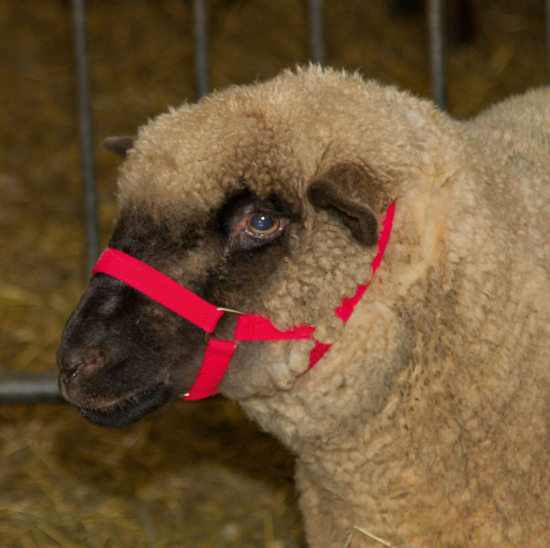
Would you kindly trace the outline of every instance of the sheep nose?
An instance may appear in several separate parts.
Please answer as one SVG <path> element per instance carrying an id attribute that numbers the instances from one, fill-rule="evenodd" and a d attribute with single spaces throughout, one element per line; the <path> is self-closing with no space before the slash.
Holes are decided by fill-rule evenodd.
<path id="1" fill-rule="evenodd" d="M 61 370 L 60 380 L 67 386 L 84 370 L 88 373 L 92 373 L 102 368 L 109 360 L 109 354 L 106 350 L 99 348 L 86 348 L 88 349 L 71 350 L 64 353 L 64 355 L 59 356 L 58 364 Z"/>
<path id="2" fill-rule="evenodd" d="M 69 368 L 63 373 L 62 374 L 64 383 L 67 384 L 78 375 L 79 371 L 86 365 L 84 363 L 80 362 L 74 366 Z"/>

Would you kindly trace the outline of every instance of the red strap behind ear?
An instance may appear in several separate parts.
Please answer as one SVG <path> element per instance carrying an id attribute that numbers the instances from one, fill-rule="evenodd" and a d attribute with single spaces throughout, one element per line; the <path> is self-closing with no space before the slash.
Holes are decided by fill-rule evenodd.
<path id="1" fill-rule="evenodd" d="M 382 227 L 378 244 L 378 251 L 371 264 L 372 272 L 372 277 L 374 277 L 384 255 L 392 229 L 395 211 L 395 201 L 387 209 L 382 223 Z M 343 299 L 342 304 L 335 309 L 335 313 L 341 318 L 344 323 L 348 321 L 356 305 L 364 294 L 370 283 L 358 286 L 356 293 L 353 297 Z"/>

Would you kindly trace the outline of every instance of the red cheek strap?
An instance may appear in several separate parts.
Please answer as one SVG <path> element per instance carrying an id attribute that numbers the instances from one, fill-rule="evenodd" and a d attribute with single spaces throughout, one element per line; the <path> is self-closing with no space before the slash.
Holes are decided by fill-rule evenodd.
<path id="1" fill-rule="evenodd" d="M 210 339 L 205 352 L 203 363 L 195 381 L 189 393 L 184 396 L 185 400 L 190 401 L 202 399 L 212 396 L 224 376 L 228 366 L 237 346 L 236 342 Z"/>
<path id="2" fill-rule="evenodd" d="M 93 275 L 100 273 L 106 274 L 119 280 L 156 301 L 210 334 L 214 332 L 219 319 L 226 311 L 209 303 L 188 289 L 141 261 L 119 250 L 108 248 L 103 252 L 92 271 Z M 184 399 L 191 400 L 203 399 L 216 393 L 216 389 L 224 375 L 237 346 L 235 342 L 209 339 L 202 365 L 194 384 Z M 277 330 L 268 318 L 253 314 L 239 314 L 233 341 L 269 341 L 311 339 L 316 328 L 309 326 L 303 326 L 284 331 Z M 382 222 L 382 228 L 378 244 L 378 252 L 371 264 L 373 277 L 382 259 L 392 230 L 395 207 L 395 202 L 389 206 Z M 359 286 L 354 297 L 344 299 L 342 303 L 335 311 L 344 323 L 348 320 L 355 306 L 368 287 L 369 283 Z M 315 340 L 315 347 L 311 350 L 308 369 L 314 366 L 332 346 Z"/>

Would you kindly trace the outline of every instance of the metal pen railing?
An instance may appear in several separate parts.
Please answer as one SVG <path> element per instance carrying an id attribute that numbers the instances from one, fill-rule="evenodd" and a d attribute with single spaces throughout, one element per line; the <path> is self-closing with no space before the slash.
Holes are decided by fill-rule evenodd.
<path id="1" fill-rule="evenodd" d="M 437 106 L 443 110 L 447 110 L 447 89 L 446 66 L 446 39 L 445 0 L 428 0 L 428 18 L 430 61 L 431 87 L 432 97 Z"/>
<path id="2" fill-rule="evenodd" d="M 209 74 L 208 43 L 205 3 L 204 0 L 193 0 L 194 40 L 195 81 L 196 85 L 196 94 L 198 99 L 210 92 Z"/>
<path id="3" fill-rule="evenodd" d="M 84 198 L 87 265 L 89 273 L 99 256 L 100 243 L 95 176 L 92 114 L 90 96 L 91 96 L 88 66 L 87 39 L 87 23 L 85 7 L 85 0 L 72 0 L 73 4 L 74 26 L 74 36 L 78 99 L 78 113 L 81 150 L 81 165 L 83 182 Z"/>
<path id="4" fill-rule="evenodd" d="M 78 94 L 78 113 L 81 148 L 81 159 L 85 216 L 86 250 L 88 273 L 99 257 L 99 230 L 95 184 L 93 129 L 90 100 L 90 88 L 86 33 L 86 0 L 73 0 L 74 32 Z M 430 54 L 431 89 L 434 102 L 444 111 L 447 107 L 446 47 L 445 0 L 428 0 L 428 19 Z M 57 387 L 57 374 L 21 374 L 7 375 L 0 379 L 0 403 L 24 403 L 48 401 L 61 401 Z M 201 97 L 210 91 L 207 21 L 207 12 L 204 0 L 193 0 L 195 85 L 197 97 Z M 311 60 L 316 63 L 325 64 L 325 43 L 323 34 L 323 0 L 309 0 L 309 11 Z M 548 59 L 550 74 L 550 0 L 546 0 L 546 28 Z"/>
<path id="5" fill-rule="evenodd" d="M 311 61 L 320 65 L 325 65 L 325 46 L 323 28 L 323 16 L 322 12 L 323 4 L 323 0 L 309 0 L 309 17 L 310 39 L 310 45 L 311 55 L 310 53 Z"/>

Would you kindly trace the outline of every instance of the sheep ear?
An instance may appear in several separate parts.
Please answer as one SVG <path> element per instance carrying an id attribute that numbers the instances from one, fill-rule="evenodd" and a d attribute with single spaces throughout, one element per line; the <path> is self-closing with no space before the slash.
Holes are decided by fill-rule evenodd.
<path id="1" fill-rule="evenodd" d="M 103 140 L 102 145 L 105 149 L 118 155 L 123 158 L 126 158 L 128 151 L 132 148 L 135 141 L 137 137 L 131 136 L 116 136 L 114 137 L 109 137 Z"/>
<path id="2" fill-rule="evenodd" d="M 375 189 L 371 179 L 361 166 L 354 164 L 338 164 L 327 171 L 314 177 L 310 183 L 307 194 L 312 205 L 335 213 L 350 230 L 354 238 L 363 245 L 368 246 L 376 244 L 378 237 L 378 219 L 376 214 L 378 202 Z"/>

